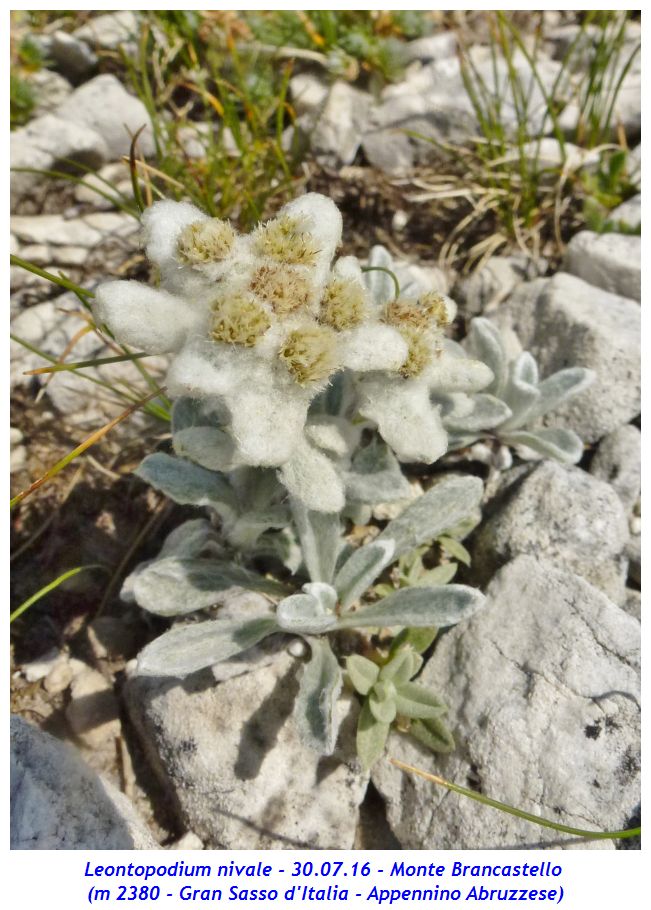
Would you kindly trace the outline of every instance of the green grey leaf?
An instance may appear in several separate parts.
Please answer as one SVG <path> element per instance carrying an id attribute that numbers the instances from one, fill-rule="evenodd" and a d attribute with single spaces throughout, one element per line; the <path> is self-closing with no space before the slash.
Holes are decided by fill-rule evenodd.
<path id="1" fill-rule="evenodd" d="M 331 583 L 334 575 L 337 558 L 341 544 L 339 515 L 332 513 L 309 511 L 299 500 L 291 498 L 291 508 L 299 539 L 306 568 L 311 581 Z"/>
<path id="2" fill-rule="evenodd" d="M 340 568 L 335 578 L 335 586 L 340 596 L 341 603 L 344 608 L 349 606 L 368 589 L 375 579 L 395 558 L 395 548 L 392 541 L 386 540 L 379 542 L 377 540 L 356 550 Z"/>
<path id="3" fill-rule="evenodd" d="M 276 616 L 279 626 L 289 632 L 299 634 L 322 634 L 337 627 L 337 617 L 335 613 L 326 609 L 323 603 L 310 593 L 299 593 L 290 596 L 279 602 L 276 612 Z"/>
<path id="4" fill-rule="evenodd" d="M 401 469 L 400 464 L 394 454 L 384 442 L 375 436 L 369 445 L 357 452 L 352 461 L 352 470 L 344 474 L 347 498 L 354 502 L 371 503 L 390 502 L 410 498 L 411 488 Z"/>
<path id="5" fill-rule="evenodd" d="M 397 713 L 396 707 L 395 698 L 378 691 L 376 686 L 370 693 L 367 702 L 375 720 L 389 725 L 395 718 Z"/>
<path id="6" fill-rule="evenodd" d="M 368 701 L 364 702 L 361 710 L 358 724 L 356 740 L 357 752 L 364 771 L 368 771 L 372 766 L 383 754 L 390 727 L 388 723 L 382 723 L 376 720 L 371 711 Z"/>
<path id="7" fill-rule="evenodd" d="M 512 416 L 512 411 L 505 402 L 492 395 L 484 393 L 478 393 L 473 396 L 473 409 L 468 415 L 461 417 L 452 416 L 444 418 L 444 426 L 453 433 L 459 434 L 479 432 L 493 428 L 504 422 Z"/>
<path id="8" fill-rule="evenodd" d="M 403 648 L 395 653 L 388 662 L 382 668 L 380 674 L 380 680 L 391 680 L 396 687 L 409 681 L 417 672 L 422 664 L 422 659 L 411 648 Z"/>
<path id="9" fill-rule="evenodd" d="M 422 687 L 414 683 L 406 683 L 399 687 L 395 700 L 397 712 L 405 717 L 423 719 L 439 717 L 447 711 L 446 706 L 435 696 Z"/>
<path id="10" fill-rule="evenodd" d="M 537 374 L 535 362 L 529 352 L 523 352 L 518 358 L 509 365 L 509 374 L 507 383 L 502 397 L 512 412 L 512 416 L 501 424 L 497 430 L 501 431 L 520 426 L 527 420 L 532 409 L 538 402 L 540 394 L 536 385 L 527 378 Z"/>
<path id="11" fill-rule="evenodd" d="M 173 445 L 176 455 L 189 460 L 208 470 L 221 472 L 230 470 L 235 453 L 235 446 L 231 437 L 220 428 L 209 426 L 194 426 L 179 430 L 173 434 Z"/>
<path id="12" fill-rule="evenodd" d="M 343 563 L 335 579 L 335 586 L 338 590 L 343 607 L 349 606 L 365 592 L 386 566 L 403 554 L 415 549 L 424 542 L 431 540 L 469 516 L 479 505 L 483 491 L 483 484 L 479 478 L 466 476 L 452 476 L 444 478 L 406 508 L 399 517 L 391 521 L 377 538 L 372 543 L 357 550 Z"/>
<path id="13" fill-rule="evenodd" d="M 342 671 L 327 641 L 314 638 L 308 638 L 312 656 L 308 663 L 304 666 L 295 703 L 294 714 L 299 734 L 303 742 L 323 755 L 330 755 L 334 751 L 338 730 L 336 711 L 337 702 L 342 686 Z"/>
<path id="14" fill-rule="evenodd" d="M 440 628 L 453 625 L 464 619 L 468 618 L 484 605 L 485 597 L 479 590 L 460 585 L 448 585 L 439 587 L 402 589 L 373 605 L 365 607 L 353 613 L 345 613 L 340 616 L 338 624 L 339 628 L 384 627 L 384 626 L 419 627 L 435 625 Z"/>
<path id="15" fill-rule="evenodd" d="M 564 464 L 575 464 L 583 457 L 584 448 L 582 440 L 572 431 L 564 428 L 542 428 L 538 431 L 515 430 L 504 434 L 500 434 L 500 438 L 505 444 L 513 447 L 524 446 L 548 458 L 552 458 Z"/>
<path id="16" fill-rule="evenodd" d="M 138 674 L 143 676 L 182 677 L 227 659 L 250 648 L 269 635 L 279 630 L 274 617 L 264 617 L 246 621 L 236 620 L 214 620 L 173 628 L 145 647 L 138 657 Z"/>
<path id="17" fill-rule="evenodd" d="M 390 654 L 395 654 L 402 646 L 408 646 L 420 655 L 426 651 L 431 645 L 435 639 L 438 632 L 437 627 L 424 627 L 420 628 L 405 628 L 395 637 L 391 645 Z"/>
<path id="18" fill-rule="evenodd" d="M 440 717 L 436 717 L 425 720 L 414 720 L 411 724 L 409 733 L 423 744 L 433 751 L 439 753 L 448 753 L 454 750 L 455 746 L 454 738 L 443 721 Z"/>
<path id="19" fill-rule="evenodd" d="M 472 320 L 466 340 L 467 349 L 473 356 L 482 361 L 491 369 L 494 375 L 494 380 L 484 391 L 501 399 L 507 378 L 507 354 L 499 330 L 488 320 L 480 316 Z"/>
<path id="20" fill-rule="evenodd" d="M 538 384 L 538 390 L 540 394 L 538 401 L 529 412 L 528 420 L 534 420 L 553 410 L 568 399 L 579 393 L 592 384 L 596 375 L 592 370 L 576 367 L 558 371 Z"/>
<path id="21" fill-rule="evenodd" d="M 134 473 L 177 503 L 213 507 L 225 521 L 231 521 L 236 517 L 238 509 L 235 494 L 225 478 L 219 474 L 205 469 L 188 461 L 162 453 L 156 453 L 146 457 Z"/>
<path id="22" fill-rule="evenodd" d="M 456 563 L 443 564 L 425 572 L 416 582 L 415 586 L 420 587 L 427 587 L 447 584 L 453 579 L 456 574 L 458 567 Z"/>
<path id="23" fill-rule="evenodd" d="M 256 573 L 235 565 L 204 559 L 167 557 L 153 563 L 140 573 L 134 582 L 133 589 L 137 603 L 144 609 L 152 613 L 163 616 L 182 615 L 220 603 L 234 586 L 273 595 L 285 593 L 285 589 L 277 583 L 266 579 Z"/>
<path id="24" fill-rule="evenodd" d="M 468 551 L 462 543 L 454 538 L 446 536 L 439 536 L 437 540 L 439 544 L 445 551 L 449 555 L 458 560 L 467 566 L 471 564 L 471 558 Z"/>
<path id="25" fill-rule="evenodd" d="M 351 682 L 356 691 L 362 695 L 367 695 L 377 680 L 379 675 L 379 669 L 378 665 L 360 655 L 354 654 L 346 658 L 346 669 Z"/>

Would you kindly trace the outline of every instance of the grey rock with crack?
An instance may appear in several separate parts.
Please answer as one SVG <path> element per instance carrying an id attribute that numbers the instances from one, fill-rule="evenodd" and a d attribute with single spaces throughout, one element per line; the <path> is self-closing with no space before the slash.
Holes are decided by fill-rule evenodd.
<path id="1" fill-rule="evenodd" d="M 640 495 L 641 485 L 641 431 L 634 425 L 628 424 L 616 429 L 601 440 L 590 464 L 590 473 L 595 477 L 611 484 L 618 494 L 628 513 L 632 511 Z"/>
<path id="2" fill-rule="evenodd" d="M 639 623 L 584 580 L 550 562 L 523 555 L 504 567 L 490 584 L 486 608 L 442 637 L 419 680 L 446 699 L 458 749 L 448 757 L 436 759 L 406 737 L 392 734 L 387 754 L 521 809 L 576 828 L 599 831 L 624 829 L 638 810 L 640 795 Z M 614 841 L 583 841 L 550 831 L 483 805 L 380 762 L 372 777 L 386 802 L 389 824 L 405 849 L 498 849 L 554 846 L 612 850 Z"/>
<path id="3" fill-rule="evenodd" d="M 247 673 L 217 684 L 210 670 L 179 680 L 133 676 L 125 687 L 128 711 L 142 739 L 151 762 L 166 788 L 172 793 L 183 823 L 198 835 L 208 847 L 230 849 L 351 849 L 358 821 L 358 808 L 366 792 L 367 778 L 360 773 L 355 754 L 356 703 L 345 697 L 339 702 L 344 717 L 336 754 L 322 758 L 299 742 L 292 715 L 298 662 L 287 653 L 280 653 L 271 664 L 258 665 L 253 660 Z"/>

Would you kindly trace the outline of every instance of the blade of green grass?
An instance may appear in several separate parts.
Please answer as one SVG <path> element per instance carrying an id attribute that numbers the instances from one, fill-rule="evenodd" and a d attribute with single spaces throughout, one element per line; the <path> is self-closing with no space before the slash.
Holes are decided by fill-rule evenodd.
<path id="1" fill-rule="evenodd" d="M 442 786 L 449 790 L 506 813 L 537 825 L 582 838 L 599 840 L 606 839 L 627 839 L 641 835 L 641 827 L 615 831 L 592 831 L 576 828 L 551 821 L 529 813 L 483 795 L 475 791 L 453 783 L 433 774 L 421 770 L 390 757 L 389 762 L 403 771 L 415 774 L 429 781 Z"/>
<path id="2" fill-rule="evenodd" d="M 19 257 L 14 254 L 10 254 L 10 264 L 24 269 L 55 284 L 84 297 L 95 297 L 94 292 L 85 289 L 76 284 L 63 276 L 54 274 L 38 267 L 32 263 Z"/>
<path id="3" fill-rule="evenodd" d="M 106 567 L 99 564 L 89 564 L 91 565 L 79 566 L 68 570 L 51 582 L 32 595 L 10 614 L 10 623 L 11 623 L 42 598 L 67 580 L 83 571 L 93 569 L 100 569 L 107 571 Z"/>
<path id="4" fill-rule="evenodd" d="M 78 369 L 89 367 L 95 367 L 118 362 L 132 361 L 150 356 L 152 356 L 146 353 L 117 355 L 113 357 L 101 358 L 83 361 L 59 363 L 53 366 L 34 369 L 35 370 L 24 371 L 23 375 L 35 375 L 48 374 L 63 371 L 74 371 Z"/>

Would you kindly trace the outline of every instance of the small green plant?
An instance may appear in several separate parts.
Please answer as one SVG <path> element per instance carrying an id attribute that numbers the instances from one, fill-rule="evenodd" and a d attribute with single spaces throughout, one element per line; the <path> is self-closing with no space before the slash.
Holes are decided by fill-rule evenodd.
<path id="1" fill-rule="evenodd" d="M 29 81 L 29 73 L 37 71 L 41 68 L 44 62 L 40 47 L 31 39 L 27 37 L 22 39 L 12 56 L 12 62 L 10 70 L 10 121 L 11 129 L 24 125 L 30 118 L 36 104 L 36 100 L 33 89 Z"/>
<path id="2" fill-rule="evenodd" d="M 401 40 L 421 37 L 428 31 L 430 24 L 425 14 L 417 11 L 285 11 L 259 12 L 243 13 L 243 20 L 248 25 L 257 41 L 276 48 L 301 50 L 318 54 L 323 65 L 334 75 L 343 76 L 353 81 L 361 75 L 379 83 L 397 78 L 401 71 Z"/>
<path id="3" fill-rule="evenodd" d="M 610 212 L 635 193 L 637 189 L 628 176 L 628 154 L 626 150 L 619 149 L 601 154 L 599 166 L 596 170 L 584 173 L 581 178 L 581 187 L 585 195 L 583 202 L 583 213 L 586 225 L 589 229 L 599 233 L 614 231 L 625 233 L 639 233 L 640 225 L 631 226 L 619 223 L 610 218 Z"/>
<path id="4" fill-rule="evenodd" d="M 427 690 L 412 681 L 422 666 L 424 659 L 410 646 L 402 646 L 381 666 L 361 655 L 351 655 L 346 662 L 347 677 L 354 688 L 364 699 L 357 730 L 357 751 L 364 768 L 369 769 L 383 754 L 392 723 L 399 730 L 409 733 L 432 750 L 438 752 L 448 752 L 454 750 L 454 741 L 443 720 L 447 710 L 444 704 Z"/>
<path id="5" fill-rule="evenodd" d="M 16 72 L 11 72 L 10 77 L 10 121 L 12 129 L 23 125 L 29 120 L 35 105 L 35 99 L 33 90 L 28 82 Z"/>

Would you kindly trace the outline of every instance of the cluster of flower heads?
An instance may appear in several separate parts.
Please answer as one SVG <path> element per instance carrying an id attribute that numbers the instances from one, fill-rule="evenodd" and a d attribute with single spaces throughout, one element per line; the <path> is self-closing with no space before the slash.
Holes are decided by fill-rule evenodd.
<path id="1" fill-rule="evenodd" d="M 456 307 L 450 299 L 435 292 L 398 300 L 372 291 L 379 283 L 365 278 L 355 257 L 333 258 L 341 239 L 342 217 L 331 199 L 308 193 L 284 207 L 277 217 L 244 236 L 237 233 L 228 222 L 209 217 L 189 203 L 162 200 L 143 213 L 146 253 L 161 275 L 159 289 L 133 281 L 112 281 L 98 288 L 94 316 L 121 341 L 149 353 L 175 353 L 166 382 L 171 395 L 213 400 L 224 413 L 228 443 L 223 454 L 225 471 L 242 464 L 279 467 L 284 484 L 312 508 L 335 512 L 344 506 L 343 486 L 332 458 L 350 456 L 350 440 L 333 419 L 326 433 L 323 416 L 314 423 L 308 415 L 310 403 L 342 369 L 353 372 L 355 382 L 357 414 L 376 424 L 381 435 L 402 460 L 432 462 L 446 451 L 447 440 L 438 409 L 429 399 L 434 392 L 474 392 L 488 384 L 493 376 L 484 364 L 469 359 L 443 337 L 443 329 L 454 319 Z"/>

